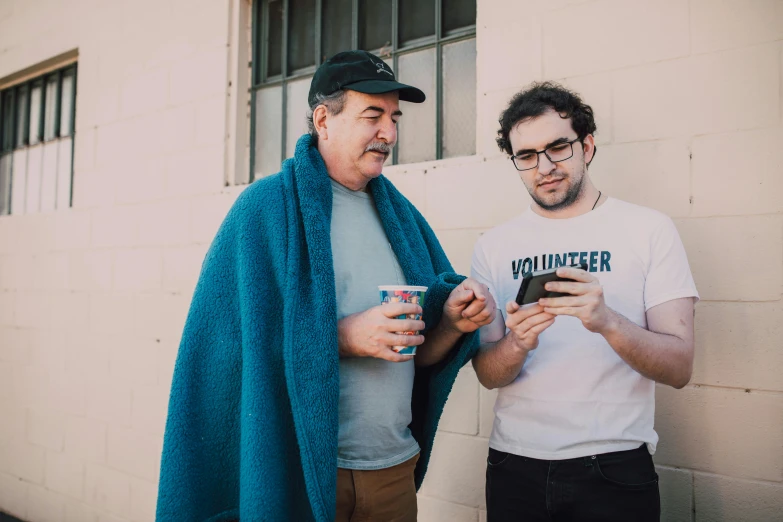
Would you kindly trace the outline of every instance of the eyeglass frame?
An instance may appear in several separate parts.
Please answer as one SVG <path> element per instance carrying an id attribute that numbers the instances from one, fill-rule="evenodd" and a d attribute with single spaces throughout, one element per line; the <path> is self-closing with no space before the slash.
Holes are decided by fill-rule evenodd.
<path id="1" fill-rule="evenodd" d="M 555 163 L 566 161 L 572 158 L 574 153 L 573 150 L 573 144 L 576 142 L 583 142 L 583 138 L 578 137 L 573 140 L 565 142 L 554 144 L 542 150 L 538 151 L 532 150 L 534 151 L 525 152 L 525 154 L 536 153 L 536 164 L 532 167 L 524 169 L 520 169 L 515 162 L 517 155 L 512 155 L 510 158 L 516 170 L 521 172 L 534 169 L 538 167 L 540 163 L 540 154 L 544 153 L 550 162 Z M 556 161 L 553 160 L 546 152 L 549 148 L 558 146 L 568 144 L 571 148 L 571 154 L 566 158 Z"/>

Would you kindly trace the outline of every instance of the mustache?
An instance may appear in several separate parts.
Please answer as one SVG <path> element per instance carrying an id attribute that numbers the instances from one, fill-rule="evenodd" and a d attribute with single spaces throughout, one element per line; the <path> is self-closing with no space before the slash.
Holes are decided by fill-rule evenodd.
<path id="1" fill-rule="evenodd" d="M 392 150 L 392 146 L 386 143 L 382 142 L 373 142 L 366 147 L 365 152 L 375 151 L 380 152 L 386 154 L 390 154 Z"/>
<path id="2" fill-rule="evenodd" d="M 550 174 L 550 175 L 543 177 L 539 178 L 536 182 L 537 185 L 540 185 L 544 183 L 547 183 L 555 181 L 560 181 L 566 178 L 568 176 L 560 174 L 554 175 L 555 174 Z"/>

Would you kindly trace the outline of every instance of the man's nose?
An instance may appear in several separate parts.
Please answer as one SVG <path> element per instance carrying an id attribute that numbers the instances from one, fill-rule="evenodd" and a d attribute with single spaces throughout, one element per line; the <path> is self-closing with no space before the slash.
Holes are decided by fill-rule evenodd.
<path id="1" fill-rule="evenodd" d="M 555 169 L 556 165 L 548 158 L 546 154 L 542 152 L 543 153 L 539 153 L 538 164 L 538 170 L 540 175 L 545 176 L 552 172 Z"/>
<path id="2" fill-rule="evenodd" d="M 397 138 L 397 126 L 391 118 L 382 118 L 382 121 L 378 130 L 377 134 L 377 138 L 393 146 L 396 142 Z"/>

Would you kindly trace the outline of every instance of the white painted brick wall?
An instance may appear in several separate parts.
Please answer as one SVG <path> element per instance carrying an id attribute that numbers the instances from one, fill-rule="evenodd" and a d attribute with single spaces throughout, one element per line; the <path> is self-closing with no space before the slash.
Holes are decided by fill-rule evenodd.
<path id="1" fill-rule="evenodd" d="M 745 389 L 757 389 L 782 392 L 783 385 L 783 353 L 779 345 L 783 339 L 783 307 L 780 301 L 767 303 L 708 302 L 700 303 L 696 317 L 696 353 L 693 379 L 694 383 Z"/>
<path id="2" fill-rule="evenodd" d="M 46 453 L 45 483 L 45 487 L 57 493 L 79 500 L 84 500 L 85 462 L 79 457 L 52 451 Z"/>
<path id="3" fill-rule="evenodd" d="M 8 327 L 14 325 L 15 293 L 11 291 L 0 291 L 0 326 L 4 326 Z M 0 354 L 5 351 L 9 351 L 13 349 L 13 345 L 0 343 Z M 6 336 L 10 332 L 10 328 L 5 328 Z"/>
<path id="4" fill-rule="evenodd" d="M 688 254 L 690 266 L 701 297 L 706 300 L 779 301 L 783 290 L 783 215 L 767 215 L 763 216 L 721 217 L 675 220 Z M 763 274 L 763 277 L 752 277 L 751 274 Z M 735 273 L 740 277 L 729 277 Z"/>
<path id="5" fill-rule="evenodd" d="M 89 506 L 104 510 L 120 516 L 130 517 L 131 476 L 126 473 L 114 470 L 105 466 L 96 464 L 87 464 L 85 499 Z"/>
<path id="6" fill-rule="evenodd" d="M 429 497 L 421 496 L 418 501 L 418 519 L 433 522 L 478 522 L 478 510 L 473 508 Z"/>
<path id="7" fill-rule="evenodd" d="M 661 520 L 668 522 L 690 522 L 692 518 L 693 504 L 693 475 L 691 471 L 657 466 L 656 469 L 659 476 L 659 485 L 661 500 Z"/>
<path id="8" fill-rule="evenodd" d="M 783 4 L 777 0 L 724 0 L 717 2 L 710 0 L 691 0 L 690 7 L 692 52 L 698 54 L 714 51 L 739 47 L 783 39 Z"/>
<path id="9" fill-rule="evenodd" d="M 690 153 L 687 140 L 652 141 L 604 145 L 599 145 L 595 158 L 590 167 L 591 177 L 604 192 L 620 199 L 659 210 L 672 217 L 685 217 L 691 214 L 690 195 Z"/>
<path id="10" fill-rule="evenodd" d="M 620 70 L 615 74 L 614 95 L 614 125 L 615 139 L 620 142 L 645 140 L 716 133 L 779 126 L 779 46 L 774 43 L 701 55 L 694 55 L 680 59 L 663 61 L 647 66 Z"/>
<path id="11" fill-rule="evenodd" d="M 28 492 L 29 484 L 16 476 L 5 473 L 0 473 L 0 503 L 4 512 L 20 518 L 25 519 L 27 515 L 28 497 Z"/>
<path id="12" fill-rule="evenodd" d="M 549 78 L 572 76 L 620 68 L 687 56 L 689 46 L 688 17 L 688 1 L 684 0 L 598 0 L 542 14 L 544 75 Z M 633 23 L 632 20 L 643 20 L 645 23 Z M 586 52 L 590 58 L 586 60 Z"/>
<path id="13" fill-rule="evenodd" d="M 656 426 L 662 438 L 656 460 L 661 481 L 663 521 L 774 520 L 783 508 L 781 301 L 783 294 L 783 47 L 783 8 L 777 0 L 522 0 L 518 2 L 479 0 L 477 26 L 477 153 L 475 157 L 390 167 L 386 174 L 427 217 L 458 272 L 469 272 L 473 244 L 482 232 L 518 214 L 530 201 L 517 173 L 495 144 L 498 115 L 513 94 L 533 80 L 556 79 L 578 91 L 597 112 L 599 152 L 590 172 L 600 189 L 612 196 L 656 208 L 676 219 L 702 299 L 696 314 L 697 342 L 693 384 L 680 391 L 658 386 Z M 181 331 L 204 255 L 219 226 L 242 187 L 225 188 L 227 99 L 229 4 L 218 0 L 177 0 L 110 3 L 76 0 L 66 3 L 0 2 L 0 78 L 77 47 L 79 58 L 73 209 L 56 213 L 0 218 L 0 419 L 0 509 L 32 522 L 147 522 L 153 520 L 160 453 L 171 377 Z M 496 392 L 481 388 L 470 366 L 461 372 L 442 419 L 428 476 L 420 495 L 420 521 L 485 521 L 484 470 Z M 45 40 L 30 28 L 48 27 Z"/>
<path id="14" fill-rule="evenodd" d="M 71 290 L 88 291 L 108 291 L 111 289 L 113 276 L 112 272 L 113 270 L 112 258 L 114 253 L 110 250 L 79 250 L 71 253 L 69 265 L 70 269 L 69 281 Z"/>
<path id="15" fill-rule="evenodd" d="M 206 244 L 178 247 L 177 246 L 164 249 L 163 256 L 163 290 L 168 292 L 186 294 L 194 288 L 201 270 L 202 263 L 207 251 Z M 186 233 L 185 238 L 189 238 L 189 229 Z"/>
<path id="16" fill-rule="evenodd" d="M 68 415 L 65 421 L 65 452 L 69 454 L 77 456 L 84 463 L 106 463 L 107 427 L 105 422 L 81 416 Z"/>
<path id="17" fill-rule="evenodd" d="M 64 420 L 64 415 L 54 411 L 42 409 L 30 408 L 27 412 L 27 441 L 32 444 L 57 452 L 62 451 L 64 444 L 65 427 Z"/>
<path id="18" fill-rule="evenodd" d="M 120 88 L 120 118 L 128 118 L 149 112 L 159 111 L 167 106 L 169 71 L 165 66 L 153 69 L 144 71 L 137 75 L 126 80 Z"/>
<path id="19" fill-rule="evenodd" d="M 113 288 L 119 292 L 152 292 L 159 291 L 162 286 L 162 275 L 163 263 L 162 250 L 158 248 L 144 248 L 140 249 L 116 250 L 113 262 L 114 269 L 113 278 Z"/>
<path id="20" fill-rule="evenodd" d="M 780 174 L 783 169 L 783 128 L 774 128 L 696 137 L 693 141 L 693 214 L 699 216 L 745 215 L 783 213 L 783 178 Z"/>
<path id="21" fill-rule="evenodd" d="M 704 473 L 694 472 L 694 488 L 696 513 L 695 522 L 729 521 L 740 520 L 744 522 L 766 522 L 780 519 L 781 513 L 781 498 L 783 498 L 783 486 L 777 483 L 750 481 Z"/>
<path id="22" fill-rule="evenodd" d="M 737 477 L 778 482 L 783 481 L 783 454 L 780 450 L 780 440 L 778 436 L 783 429 L 779 393 L 708 387 L 689 387 L 682 390 L 675 390 L 659 385 L 656 391 L 656 427 L 661 439 L 655 458 L 656 462 L 663 465 L 683 467 Z"/>
<path id="23" fill-rule="evenodd" d="M 426 479 L 419 494 L 423 496 L 430 497 L 473 508 L 485 508 L 484 492 L 485 480 L 486 456 L 488 449 L 488 443 L 487 439 L 440 431 L 436 438 Z"/>
<path id="24" fill-rule="evenodd" d="M 438 427 L 442 431 L 474 436 L 478 434 L 479 383 L 471 365 L 467 365 L 460 371 L 453 387 Z"/>
<path id="25" fill-rule="evenodd" d="M 65 513 L 65 500 L 61 495 L 45 488 L 35 485 L 30 485 L 28 489 L 28 501 L 27 519 L 44 522 L 58 522 L 64 519 Z"/>
<path id="26" fill-rule="evenodd" d="M 111 427 L 108 434 L 108 464 L 111 468 L 151 482 L 157 482 L 162 442 L 162 437 L 155 437 L 119 427 Z"/>
<path id="27" fill-rule="evenodd" d="M 130 500 L 131 504 L 130 509 L 130 516 L 132 520 L 154 520 L 157 497 L 157 474 L 154 479 L 150 481 L 132 478 L 130 482 L 131 493 Z"/>

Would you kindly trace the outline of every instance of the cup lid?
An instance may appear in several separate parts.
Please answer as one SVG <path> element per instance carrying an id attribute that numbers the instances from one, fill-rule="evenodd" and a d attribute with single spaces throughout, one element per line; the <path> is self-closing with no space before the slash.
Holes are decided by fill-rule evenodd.
<path id="1" fill-rule="evenodd" d="M 429 288 L 425 286 L 393 285 L 384 285 L 382 286 L 378 286 L 379 291 L 393 291 L 397 290 L 408 291 L 413 291 L 426 292 Z"/>

